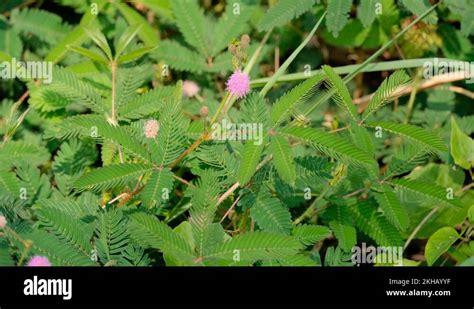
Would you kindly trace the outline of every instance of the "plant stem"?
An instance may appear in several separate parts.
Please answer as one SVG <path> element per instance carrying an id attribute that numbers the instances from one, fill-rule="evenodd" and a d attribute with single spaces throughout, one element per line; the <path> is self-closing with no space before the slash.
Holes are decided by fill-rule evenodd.
<path id="1" fill-rule="evenodd" d="M 321 201 L 324 197 L 329 191 L 331 187 L 330 186 L 328 183 L 321 193 L 312 203 L 303 214 L 293 221 L 293 224 L 296 225 L 300 223 L 305 219 L 308 217 L 310 217 L 315 209 L 315 208 L 320 200 Z"/>
<path id="2" fill-rule="evenodd" d="M 373 54 L 354 70 L 347 75 L 343 80 L 346 85 L 350 81 L 360 72 L 379 56 L 388 48 L 399 38 L 402 36 L 417 23 L 422 19 L 433 11 L 439 4 L 439 2 L 430 8 L 421 15 L 419 16 L 405 28 Z M 322 103 L 329 99 L 333 95 L 335 90 L 330 91 L 323 96 L 314 104 L 307 109 L 302 115 L 307 116 Z"/>
<path id="3" fill-rule="evenodd" d="M 408 110 L 407 112 L 407 116 L 405 120 L 405 124 L 408 124 L 411 118 L 412 112 L 414 107 L 416 96 L 417 95 L 420 84 L 422 77 L 421 71 L 418 71 L 416 74 L 412 84 L 412 88 L 407 106 Z"/>
<path id="4" fill-rule="evenodd" d="M 426 223 L 440 208 L 440 206 L 433 208 L 423 219 L 416 227 L 410 235 L 406 241 L 403 247 L 403 250 L 407 250 L 406 249 L 411 242 L 419 231 Z"/>
<path id="5" fill-rule="evenodd" d="M 397 60 L 387 61 L 371 63 L 361 68 L 359 72 L 372 72 L 391 71 L 401 69 L 417 68 L 421 67 L 428 62 L 433 62 L 435 58 L 415 58 L 417 59 Z M 317 74 L 322 74 L 322 69 L 312 70 L 311 74 L 299 73 L 294 73 L 283 75 L 277 79 L 277 83 L 284 82 L 290 82 L 304 80 Z M 333 68 L 336 73 L 340 75 L 345 75 L 360 68 L 363 64 L 353 64 Z M 260 87 L 265 85 L 270 79 L 269 77 L 265 78 L 262 78 L 251 80 L 251 87 Z M 437 58 L 441 61 L 453 63 L 455 65 L 469 65 L 469 62 L 446 58 Z"/>
<path id="6" fill-rule="evenodd" d="M 214 124 L 222 113 L 222 110 L 225 114 L 232 105 L 235 101 L 235 97 L 232 96 L 227 92 L 224 96 L 217 110 L 211 119 L 210 125 Z M 197 148 L 208 136 L 207 129 L 197 140 L 176 159 L 171 163 L 170 168 L 174 167 L 183 159 L 189 154 Z M 271 28 L 266 34 L 261 42 L 259 46 L 252 56 L 244 70 L 244 72 L 248 74 L 251 70 L 255 64 L 262 50 L 272 31 Z"/>
<path id="7" fill-rule="evenodd" d="M 113 125 L 117 125 L 116 116 L 116 105 L 115 107 L 116 101 L 116 78 L 117 64 L 114 60 L 110 63 L 111 67 L 112 80 L 111 107 L 111 121 Z"/>
<path id="8" fill-rule="evenodd" d="M 302 43 L 298 46 L 288 58 L 268 81 L 260 92 L 260 97 L 264 97 L 267 93 L 274 85 L 279 77 L 282 76 L 288 67 L 307 44 L 313 36 L 316 31 L 319 27 L 327 13 L 325 11 L 318 21 Z"/>

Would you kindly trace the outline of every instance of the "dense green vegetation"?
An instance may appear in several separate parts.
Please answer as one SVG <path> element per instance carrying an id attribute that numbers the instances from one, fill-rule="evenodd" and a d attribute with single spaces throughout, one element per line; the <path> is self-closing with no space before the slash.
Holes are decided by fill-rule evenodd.
<path id="1" fill-rule="evenodd" d="M 418 1 L 414 0 L 267 0 L 187 0 L 85 1 L 67 0 L 39 1 L 13 0 L 0 3 L 0 60 L 2 64 L 0 92 L 0 265 L 109 266 L 177 265 L 182 266 L 350 266 L 353 249 L 364 245 L 399 248 L 404 265 L 474 265 L 474 192 L 473 188 L 474 146 L 474 104 L 473 0 Z M 15 71 L 8 65 L 17 61 L 26 64 Z M 34 76 L 28 76 L 28 64 L 37 65 Z M 375 264 L 394 265 L 376 260 Z"/>

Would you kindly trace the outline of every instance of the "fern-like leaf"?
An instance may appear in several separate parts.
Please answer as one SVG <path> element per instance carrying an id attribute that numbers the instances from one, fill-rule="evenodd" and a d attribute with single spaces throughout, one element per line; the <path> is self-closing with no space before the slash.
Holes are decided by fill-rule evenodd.
<path id="1" fill-rule="evenodd" d="M 264 144 L 263 143 L 259 145 L 252 141 L 247 141 L 244 146 L 242 157 L 237 175 L 238 178 L 241 185 L 244 185 L 248 183 L 254 174 L 255 172 L 264 148 Z"/>
<path id="2" fill-rule="evenodd" d="M 118 210 L 112 210 L 110 211 L 99 214 L 96 223 L 96 232 L 97 236 L 95 243 L 99 259 L 104 264 L 110 263 L 112 261 L 120 259 L 123 251 L 126 249 L 129 241 L 128 237 L 129 237 L 127 226 L 127 222 L 124 217 L 122 211 Z"/>
<path id="3" fill-rule="evenodd" d="M 87 189 L 99 192 L 126 185 L 130 180 L 136 178 L 140 175 L 152 170 L 153 166 L 152 165 L 137 163 L 127 163 L 125 164 L 117 164 L 95 169 L 91 172 L 86 174 L 81 177 L 74 183 L 74 187 L 83 190 Z"/>
<path id="4" fill-rule="evenodd" d="M 221 185 L 216 172 L 210 170 L 206 170 L 201 175 L 194 188 L 190 188 L 187 192 L 191 198 L 192 202 L 192 206 L 190 210 L 190 216 L 191 230 L 197 254 L 201 256 L 207 252 L 213 244 L 213 240 L 215 235 L 219 236 L 222 231 L 218 228 L 222 225 L 213 223 L 217 206 L 218 197 L 221 191 Z"/>
<path id="5" fill-rule="evenodd" d="M 326 75 L 326 81 L 329 87 L 330 91 L 334 92 L 333 98 L 338 106 L 343 109 L 348 113 L 350 117 L 353 121 L 357 121 L 358 115 L 355 106 L 352 101 L 349 91 L 346 86 L 344 82 L 338 74 L 334 70 L 334 69 L 329 66 L 325 65 L 326 66 L 321 67 Z"/>
<path id="6" fill-rule="evenodd" d="M 431 6 L 431 5 L 428 0 L 402 0 L 403 5 L 409 10 L 416 16 L 420 16 L 421 15 L 428 10 Z M 426 22 L 426 23 L 431 24 L 436 24 L 438 20 L 438 17 L 436 11 L 433 11 L 427 16 L 422 20 Z"/>
<path id="7" fill-rule="evenodd" d="M 0 171 L 0 192 L 5 192 L 7 193 L 14 198 L 20 197 L 19 196 L 20 192 L 20 186 L 19 181 L 14 173 L 5 171 Z"/>
<path id="8" fill-rule="evenodd" d="M 275 125 L 278 125 L 287 119 L 292 112 L 298 105 L 302 103 L 312 95 L 314 91 L 322 81 L 324 77 L 323 73 L 314 75 L 314 76 L 299 84 L 279 98 L 274 104 L 271 111 L 271 118 Z"/>
<path id="9" fill-rule="evenodd" d="M 379 87 L 370 100 L 367 108 L 362 116 L 362 121 L 364 121 L 373 113 L 382 107 L 390 102 L 393 98 L 393 96 L 400 87 L 407 85 L 410 80 L 410 78 L 403 69 L 395 72 L 383 81 Z"/>
<path id="10" fill-rule="evenodd" d="M 365 234 L 375 240 L 378 245 L 383 246 L 399 246 L 403 244 L 403 239 L 398 230 L 388 221 L 381 214 L 376 212 L 374 206 L 366 202 L 361 202 L 351 207 L 351 213 L 358 228 Z"/>
<path id="11" fill-rule="evenodd" d="M 8 170 L 16 163 L 23 160 L 28 162 L 33 165 L 37 166 L 42 164 L 48 160 L 50 156 L 46 149 L 38 145 L 29 144 L 22 141 L 10 141 L 2 146 L 0 153 L 0 170 Z"/>
<path id="12" fill-rule="evenodd" d="M 200 8 L 198 2 L 191 0 L 177 0 L 171 2 L 171 6 L 177 26 L 184 37 L 187 43 L 195 48 L 203 55 L 210 56 L 209 48 L 211 47 L 207 39 L 205 28 L 207 24 L 204 14 Z"/>
<path id="13" fill-rule="evenodd" d="M 302 0 L 298 1 L 286 0 L 279 0 L 275 5 L 268 10 L 261 20 L 257 27 L 259 31 L 267 31 L 275 27 L 283 26 L 294 18 L 296 18 L 312 8 L 316 0 Z"/>
<path id="14" fill-rule="evenodd" d="M 230 42 L 241 34 L 242 34 L 245 29 L 247 22 L 251 16 L 252 12 L 252 8 L 246 5 L 240 1 L 228 1 L 226 7 L 225 12 L 219 19 L 215 27 L 213 35 L 211 48 L 210 52 L 210 56 L 214 57 L 221 51 L 228 46 Z M 240 10 L 238 15 L 234 13 L 234 9 L 236 5 L 239 5 Z"/>
<path id="15" fill-rule="evenodd" d="M 443 153 L 448 151 L 447 147 L 440 138 L 439 136 L 423 128 L 412 125 L 387 122 L 381 121 L 367 123 L 369 127 L 380 127 L 387 131 L 404 136 L 425 147 L 432 152 L 439 152 Z"/>
<path id="16" fill-rule="evenodd" d="M 177 88 L 168 86 L 163 86 L 165 87 L 156 88 L 149 91 L 126 102 L 124 102 L 124 105 L 119 107 L 118 110 L 120 117 L 127 119 L 141 119 L 147 116 L 157 112 L 166 105 L 171 104 L 175 97 L 174 95 Z"/>
<path id="17" fill-rule="evenodd" d="M 40 203 L 37 207 L 36 213 L 38 217 L 41 226 L 53 233 L 60 239 L 66 242 L 79 251 L 86 257 L 89 257 L 92 249 L 91 242 L 92 234 L 93 230 L 84 222 L 70 215 L 68 212 L 56 207 L 51 207 L 46 203 L 42 204 Z"/>
<path id="18" fill-rule="evenodd" d="M 328 12 L 326 20 L 326 25 L 328 29 L 333 35 L 334 37 L 338 37 L 339 33 L 344 27 L 347 23 L 349 18 L 349 13 L 352 6 L 352 0 L 329 0 L 327 10 Z"/>
<path id="19" fill-rule="evenodd" d="M 283 205 L 277 198 L 271 197 L 270 193 L 264 189 L 259 192 L 254 201 L 255 201 L 250 211 L 251 216 L 262 230 L 269 232 L 285 234 L 289 235 L 292 224 L 291 219 L 291 215 L 286 206 Z"/>
<path id="20" fill-rule="evenodd" d="M 81 251 L 75 248 L 69 244 L 59 239 L 54 235 L 45 231 L 36 229 L 22 235 L 24 238 L 32 241 L 31 253 L 47 257 L 53 266 L 93 266 L 97 264 L 92 261 L 89 256 L 84 255 Z"/>
<path id="21" fill-rule="evenodd" d="M 390 187 L 385 187 L 383 192 L 374 194 L 375 198 L 382 209 L 387 219 L 391 223 L 400 230 L 404 230 L 408 227 L 409 223 L 409 218 L 407 210 L 403 207 L 395 193 L 392 192 Z"/>
<path id="22" fill-rule="evenodd" d="M 386 179 L 399 175 L 412 170 L 416 167 L 426 162 L 429 156 L 429 150 L 423 147 L 418 147 L 411 144 L 407 144 L 402 146 L 401 150 L 396 153 L 391 160 L 385 174 Z"/>
<path id="23" fill-rule="evenodd" d="M 121 106 L 125 105 L 137 96 L 136 90 L 139 88 L 146 78 L 146 74 L 149 72 L 146 67 L 140 66 L 129 68 L 120 68 L 117 70 L 116 91 L 116 105 L 119 110 Z"/>
<path id="24" fill-rule="evenodd" d="M 44 41 L 52 45 L 55 44 L 65 36 L 71 29 L 69 25 L 63 23 L 61 17 L 48 11 L 36 9 L 24 9 L 20 11 L 14 10 L 12 14 L 11 20 L 16 30 L 25 34 L 32 34 Z"/>
<path id="25" fill-rule="evenodd" d="M 293 153 L 290 145 L 287 140 L 283 136 L 276 135 L 271 138 L 270 146 L 273 156 L 273 161 L 279 175 L 281 179 L 293 185 L 296 179 L 296 167 L 294 163 L 293 157 Z"/>
<path id="26" fill-rule="evenodd" d="M 374 166 L 376 163 L 370 155 L 358 148 L 347 140 L 332 134 L 311 128 L 294 127 L 292 128 L 285 128 L 280 131 L 283 135 L 300 140 L 314 147 L 318 150 L 331 157 L 342 160 L 341 161 L 354 164 L 358 166 Z"/>
<path id="27" fill-rule="evenodd" d="M 173 174 L 169 168 L 163 168 L 158 170 L 154 170 L 150 178 L 146 184 L 141 194 L 142 202 L 149 207 L 159 205 L 164 201 L 163 196 L 163 190 L 168 190 L 168 192 L 171 192 L 173 187 Z"/>
<path id="28" fill-rule="evenodd" d="M 129 229 L 131 237 L 140 245 L 150 247 L 161 250 L 163 252 L 179 260 L 190 261 L 194 258 L 194 256 L 191 248 L 184 238 L 171 229 L 168 225 L 160 221 L 154 216 L 142 213 L 135 213 L 129 216 Z"/>
<path id="29" fill-rule="evenodd" d="M 243 262 L 252 263 L 261 260 L 283 259 L 294 255 L 304 247 L 295 237 L 285 235 L 260 232 L 255 232 L 253 233 L 247 233 L 236 236 L 210 251 L 203 259 L 220 259 L 233 261 L 237 254 L 238 255 L 238 259 Z"/>
<path id="30" fill-rule="evenodd" d="M 67 118 L 55 126 L 48 134 L 48 136 L 52 135 L 58 138 L 68 138 L 81 136 L 86 137 L 94 137 L 112 141 L 116 144 L 133 153 L 144 160 L 150 160 L 150 154 L 145 146 L 139 142 L 138 138 L 134 137 L 134 132 L 128 127 L 114 126 L 107 122 L 103 117 L 96 115 L 79 115 Z"/>
<path id="31" fill-rule="evenodd" d="M 160 59 L 164 62 L 170 65 L 171 67 L 181 71 L 186 71 L 196 73 L 200 73 L 209 69 L 202 56 L 195 52 L 187 48 L 176 42 L 172 41 L 162 41 L 157 50 L 157 54 Z"/>
<path id="32" fill-rule="evenodd" d="M 174 111 L 166 108 L 160 118 L 160 130 L 156 139 L 154 139 L 149 143 L 152 150 L 152 160 L 159 166 L 166 166 L 175 160 L 185 149 L 186 133 L 189 123 L 180 111 Z"/>
<path id="33" fill-rule="evenodd" d="M 431 200 L 446 205 L 459 208 L 463 207 L 460 201 L 456 198 L 450 199 L 448 193 L 446 189 L 434 183 L 426 183 L 412 180 L 404 179 L 392 179 L 388 183 L 402 190 L 406 190 Z"/>
<path id="34" fill-rule="evenodd" d="M 298 238 L 300 242 L 306 246 L 314 245 L 315 243 L 328 237 L 332 234 L 331 230 L 325 226 L 317 225 L 308 225 L 302 224 L 304 225 L 298 225 L 293 228 L 292 235 Z"/>
<path id="35" fill-rule="evenodd" d="M 381 5 L 379 0 L 364 0 L 366 1 L 361 1 L 361 2 L 357 9 L 357 15 L 360 20 L 364 26 L 365 27 L 367 28 L 371 26 L 374 21 L 376 17 L 376 4 Z"/>

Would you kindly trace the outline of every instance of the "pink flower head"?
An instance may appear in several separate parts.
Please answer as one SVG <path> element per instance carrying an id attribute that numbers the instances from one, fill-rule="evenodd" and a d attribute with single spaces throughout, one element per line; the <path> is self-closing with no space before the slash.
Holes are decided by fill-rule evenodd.
<path id="1" fill-rule="evenodd" d="M 250 79 L 248 75 L 239 70 L 236 70 L 231 76 L 228 80 L 227 83 L 227 90 L 234 96 L 238 98 L 241 98 L 246 96 L 250 91 Z"/>
<path id="2" fill-rule="evenodd" d="M 183 83 L 182 88 L 183 95 L 186 97 L 193 97 L 198 94 L 198 93 L 200 89 L 197 83 L 193 81 L 189 80 L 185 80 Z"/>
<path id="3" fill-rule="evenodd" d="M 6 218 L 4 216 L 0 215 L 0 228 L 2 228 L 2 229 L 6 226 L 7 222 Z"/>
<path id="4" fill-rule="evenodd" d="M 151 119 L 153 120 L 149 120 L 145 123 L 144 132 L 146 137 L 149 138 L 156 138 L 156 137 L 158 134 L 160 127 L 159 123 L 157 120 Z"/>
<path id="5" fill-rule="evenodd" d="M 47 257 L 41 256 L 33 256 L 29 261 L 27 264 L 27 266 L 34 267 L 44 267 L 52 266 L 50 262 Z"/>

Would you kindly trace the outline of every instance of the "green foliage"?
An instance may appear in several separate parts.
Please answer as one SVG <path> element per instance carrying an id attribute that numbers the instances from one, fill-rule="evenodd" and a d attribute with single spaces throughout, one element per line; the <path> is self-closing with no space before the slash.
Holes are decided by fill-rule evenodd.
<path id="1" fill-rule="evenodd" d="M 341 107 L 342 109 L 346 110 L 352 120 L 355 121 L 358 119 L 357 113 L 351 97 L 348 90 L 343 81 L 331 67 L 327 66 L 321 67 L 326 75 L 326 81 L 331 92 L 335 92 L 333 97 L 337 105 Z"/>
<path id="2" fill-rule="evenodd" d="M 245 184 L 249 182 L 255 172 L 256 169 L 261 157 L 263 151 L 264 145 L 262 144 L 259 145 L 252 141 L 246 141 L 243 151 L 241 163 L 238 172 L 237 176 L 241 184 Z"/>
<path id="3" fill-rule="evenodd" d="M 386 79 L 383 82 L 374 94 L 368 104 L 367 108 L 364 112 L 362 116 L 362 121 L 368 118 L 371 114 L 375 112 L 385 105 L 389 103 L 393 98 L 393 96 L 399 88 L 407 85 L 409 78 L 405 71 L 401 70 L 395 72 Z"/>
<path id="4" fill-rule="evenodd" d="M 254 232 L 256 233 L 251 233 L 239 235 L 225 242 L 221 245 L 216 247 L 205 256 L 205 258 L 214 259 L 232 260 L 237 253 L 240 261 L 244 262 L 248 265 L 260 260 L 284 259 L 295 255 L 298 251 L 302 249 L 302 244 L 295 238 L 290 236 L 260 232 Z"/>
<path id="5" fill-rule="evenodd" d="M 272 198 L 268 192 L 262 189 L 254 199 L 254 202 L 250 212 L 252 217 L 261 229 L 265 231 L 284 234 L 289 234 L 291 227 L 291 216 L 287 208 L 276 198 Z"/>
<path id="6" fill-rule="evenodd" d="M 404 230 L 408 227 L 409 221 L 408 212 L 404 208 L 398 199 L 396 195 L 392 192 L 390 187 L 385 187 L 384 192 L 375 194 L 375 198 L 382 209 L 389 222 L 398 228 Z"/>
<path id="7" fill-rule="evenodd" d="M 296 168 L 294 163 L 292 150 L 290 144 L 282 137 L 277 135 L 273 137 L 272 136 L 270 145 L 273 156 L 275 166 L 281 179 L 291 184 L 294 184 L 296 177 Z"/>
<path id="8" fill-rule="evenodd" d="M 403 0 L 402 2 L 406 8 L 412 12 L 413 14 L 418 16 L 420 15 L 428 9 L 429 9 L 430 5 L 429 1 L 427 0 L 420 1 L 412 0 Z M 432 23 L 437 23 L 438 19 L 436 12 L 432 12 L 434 13 L 431 13 L 426 17 L 424 19 L 427 23 L 434 24 Z"/>
<path id="9" fill-rule="evenodd" d="M 348 21 L 348 14 L 352 6 L 352 0 L 329 0 L 327 9 L 328 13 L 326 20 L 326 25 L 328 29 L 333 35 L 335 37 L 337 37 L 339 33 L 344 27 Z"/>
<path id="10" fill-rule="evenodd" d="M 316 0 L 304 0 L 296 2 L 289 0 L 279 0 L 263 17 L 258 25 L 258 29 L 261 31 L 267 31 L 275 27 L 281 26 L 285 24 L 291 20 L 301 15 L 312 8 Z"/>
<path id="11" fill-rule="evenodd" d="M 319 84 L 322 80 L 323 76 L 321 74 L 317 74 L 296 86 L 292 88 L 289 92 L 279 98 L 274 104 L 271 111 L 271 117 L 273 122 L 278 125 L 287 119 L 295 109 L 299 105 L 307 100 L 313 93 Z"/>
<path id="12" fill-rule="evenodd" d="M 429 131 L 425 129 L 415 126 L 406 124 L 392 123 L 387 122 L 383 121 L 373 122 L 368 123 L 368 126 L 373 127 L 380 127 L 385 130 L 405 137 L 419 144 L 424 147 L 431 152 L 435 152 L 442 153 L 447 151 L 447 147 L 443 142 L 436 134 Z"/>
<path id="13" fill-rule="evenodd" d="M 167 199 L 163 199 L 164 190 L 167 192 L 171 191 L 173 184 L 173 175 L 169 168 L 165 168 L 153 171 L 152 175 L 145 186 L 141 195 L 143 202 L 147 205 L 151 206 Z"/>
<path id="14" fill-rule="evenodd" d="M 451 141 L 450 146 L 451 154 L 456 164 L 457 164 L 465 169 L 469 169 L 474 166 L 474 140 L 462 132 L 459 127 L 454 118 L 451 118 Z"/>
<path id="15" fill-rule="evenodd" d="M 216 22 L 204 14 L 196 1 L 182 0 L 177 0 L 170 3 L 176 25 L 183 36 L 185 41 L 193 50 L 174 41 L 167 41 L 160 43 L 157 55 L 177 70 L 187 71 L 199 73 L 203 71 L 208 72 L 217 72 L 221 70 L 229 70 L 231 66 L 230 58 L 226 58 L 221 51 L 246 30 L 246 24 L 250 18 L 252 8 L 240 1 L 234 2 L 229 2 L 226 7 L 225 12 Z M 235 6 L 238 5 L 237 12 Z"/>
<path id="16" fill-rule="evenodd" d="M 61 17 L 57 15 L 43 10 L 33 9 L 24 9 L 20 11 L 16 10 L 12 12 L 11 20 L 17 33 L 27 34 L 31 34 L 50 44 L 54 44 L 63 38 L 65 33 L 67 33 L 71 28 L 67 25 L 62 23 Z"/>
<path id="17" fill-rule="evenodd" d="M 331 230 L 325 226 L 311 225 L 298 225 L 293 228 L 292 234 L 298 238 L 300 242 L 307 246 L 312 245 L 319 241 L 324 239 L 331 235 Z"/>
<path id="18" fill-rule="evenodd" d="M 474 120 L 471 107 L 472 86 L 441 71 L 427 72 L 427 65 L 436 61 L 464 65 L 472 62 L 473 0 L 415 1 L 372 0 L 230 1 L 97 1 L 97 16 L 85 1 L 57 0 L 54 7 L 40 0 L 33 9 L 28 1 L 19 0 L 3 8 L 0 20 L 0 63 L 16 60 L 52 64 L 51 83 L 39 77 L 10 79 L 2 70 L 0 117 L 0 215 L 7 220 L 0 232 L 0 266 L 24 265 L 35 255 L 45 256 L 56 266 L 350 266 L 353 247 L 367 245 L 403 248 L 403 265 L 471 265 L 474 252 L 472 238 L 474 193 L 472 183 Z M 237 69 L 250 78 L 249 90 L 243 80 L 238 86 L 247 93 L 237 98 L 227 78 Z M 63 11 L 66 7 L 82 15 L 79 21 Z"/>
<path id="19" fill-rule="evenodd" d="M 323 153 L 333 158 L 358 166 L 370 166 L 377 163 L 366 153 L 358 148 L 350 142 L 345 139 L 329 133 L 311 128 L 293 127 L 295 128 L 286 128 L 281 130 L 281 134 L 300 140 L 312 146 Z"/>
<path id="20" fill-rule="evenodd" d="M 428 265 L 433 265 L 439 258 L 439 257 L 449 249 L 459 237 L 459 236 L 456 230 L 450 227 L 445 227 L 435 232 L 428 240 L 425 250 L 425 257 L 426 255 Z"/>
<path id="21" fill-rule="evenodd" d="M 380 5 L 380 1 L 378 0 L 369 0 L 365 1 L 361 1 L 361 2 L 357 9 L 357 13 L 358 17 L 361 21 L 364 26 L 365 27 L 369 27 L 374 21 L 376 17 L 376 12 L 377 6 L 375 5 Z"/>
<path id="22" fill-rule="evenodd" d="M 120 187 L 126 184 L 130 180 L 152 169 L 152 165 L 140 164 L 132 164 L 125 164 L 111 165 L 97 169 L 79 178 L 75 183 L 75 187 L 82 190 L 86 189 L 98 191 L 105 191 L 116 187 Z"/>

